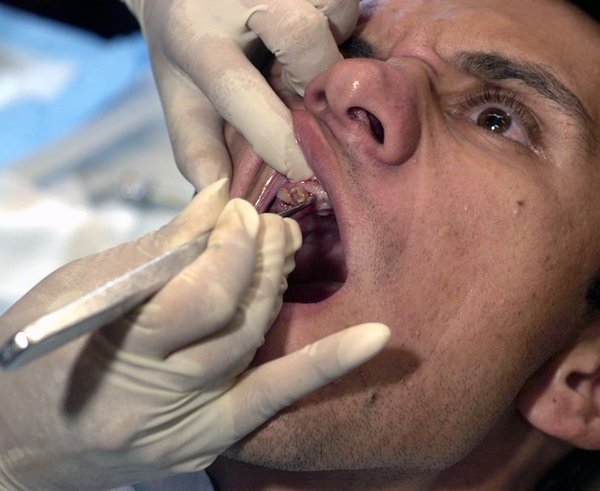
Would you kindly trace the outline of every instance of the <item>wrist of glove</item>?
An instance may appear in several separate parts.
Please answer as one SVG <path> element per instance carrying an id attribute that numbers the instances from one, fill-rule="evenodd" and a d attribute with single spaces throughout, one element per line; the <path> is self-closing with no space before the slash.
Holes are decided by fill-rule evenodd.
<path id="1" fill-rule="evenodd" d="M 245 371 L 280 307 L 287 276 L 294 266 L 293 257 L 301 242 L 298 227 L 293 221 L 273 215 L 258 215 L 248 202 L 227 199 L 227 182 L 221 181 L 200 192 L 181 215 L 157 232 L 102 253 L 71 263 L 49 276 L 0 318 L 0 333 L 5 336 L 19 326 L 146 260 L 211 229 L 207 250 L 144 305 L 89 336 L 77 340 L 16 371 L 0 374 L 3 399 L 0 409 L 0 484 L 9 489 L 104 489 L 206 467 L 220 453 L 285 406 L 378 353 L 389 336 L 387 328 L 377 325 L 351 328 L 307 348 L 249 371 Z M 299 380 L 290 376 L 295 373 L 306 374 Z"/>

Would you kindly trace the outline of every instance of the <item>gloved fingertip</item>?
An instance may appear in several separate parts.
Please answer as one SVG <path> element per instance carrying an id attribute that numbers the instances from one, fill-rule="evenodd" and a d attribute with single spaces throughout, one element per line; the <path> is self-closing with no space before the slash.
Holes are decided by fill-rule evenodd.
<path id="1" fill-rule="evenodd" d="M 285 157 L 285 165 L 287 170 L 286 175 L 287 178 L 292 181 L 299 181 L 308 179 L 314 175 L 314 173 L 308 164 L 298 144 L 294 140 L 293 144 L 288 147 Z"/>
<path id="2" fill-rule="evenodd" d="M 209 185 L 196 194 L 182 211 L 179 217 L 175 220 L 180 221 L 206 213 L 208 209 L 213 210 L 220 214 L 229 200 L 229 180 L 224 178 Z M 213 218 L 216 220 L 217 215 Z"/>
<path id="3" fill-rule="evenodd" d="M 211 184 L 207 185 L 204 189 L 213 189 L 215 193 L 217 193 L 220 195 L 228 196 L 230 185 L 230 178 L 225 177 L 218 180 Z"/>
<path id="4" fill-rule="evenodd" d="M 197 167 L 185 169 L 185 171 L 180 168 L 185 177 L 191 184 L 196 192 L 199 192 L 212 184 L 230 176 L 223 176 L 215 173 L 220 171 L 211 172 L 207 165 L 200 169 Z"/>
<path id="5" fill-rule="evenodd" d="M 168 247 L 173 247 L 189 240 L 198 234 L 206 232 L 214 228 L 215 224 L 229 200 L 229 183 L 228 179 L 223 179 L 211 184 L 195 195 L 179 215 L 178 215 L 161 230 L 169 239 Z"/>
<path id="6" fill-rule="evenodd" d="M 217 202 L 225 204 L 229 198 L 229 178 L 222 178 L 215 182 L 208 185 L 195 194 L 189 206 L 193 206 L 197 203 L 211 202 Z"/>
<path id="7" fill-rule="evenodd" d="M 285 69 L 283 69 L 281 74 L 281 78 L 284 85 L 292 91 L 296 93 L 301 97 L 304 97 L 305 89 L 305 85 L 302 81 L 297 78 L 293 76 Z"/>
<path id="8" fill-rule="evenodd" d="M 346 330 L 337 350 L 339 363 L 341 368 L 348 371 L 364 363 L 373 357 L 381 351 L 388 341 L 391 335 L 390 329 L 386 325 L 378 323 L 368 323 L 355 326 Z"/>
<path id="9" fill-rule="evenodd" d="M 247 201 L 239 198 L 238 198 L 236 198 L 228 202 L 217 223 L 217 227 L 233 223 L 241 225 L 249 237 L 256 237 L 260 227 L 260 218 L 254 207 Z"/>

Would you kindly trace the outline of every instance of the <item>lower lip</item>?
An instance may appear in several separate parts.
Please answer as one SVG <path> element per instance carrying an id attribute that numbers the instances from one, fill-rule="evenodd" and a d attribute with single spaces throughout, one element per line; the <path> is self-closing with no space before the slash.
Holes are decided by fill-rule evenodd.
<path id="1" fill-rule="evenodd" d="M 293 285 L 287 290 L 284 296 L 284 303 L 290 303 L 311 304 L 322 303 L 339 291 L 344 284 L 333 282 L 326 282 L 324 281 L 311 283 L 308 287 L 304 285 Z"/>

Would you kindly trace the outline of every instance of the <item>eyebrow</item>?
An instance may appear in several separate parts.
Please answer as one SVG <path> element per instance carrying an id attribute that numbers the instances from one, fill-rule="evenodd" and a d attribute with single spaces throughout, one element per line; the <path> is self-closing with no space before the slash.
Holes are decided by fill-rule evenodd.
<path id="1" fill-rule="evenodd" d="M 576 121 L 586 143 L 590 147 L 592 146 L 595 123 L 578 97 L 563 84 L 559 79 L 543 66 L 529 61 L 515 61 L 496 53 L 475 51 L 471 52 L 465 51 L 457 54 L 453 61 L 461 70 L 474 76 L 484 81 L 517 80 L 532 88 L 542 96 L 558 104 Z"/>

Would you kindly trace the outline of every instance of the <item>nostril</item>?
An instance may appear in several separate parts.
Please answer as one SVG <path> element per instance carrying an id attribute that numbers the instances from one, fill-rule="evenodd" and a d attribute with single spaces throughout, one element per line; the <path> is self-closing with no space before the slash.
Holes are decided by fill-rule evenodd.
<path id="1" fill-rule="evenodd" d="M 353 120 L 358 121 L 369 126 L 372 136 L 379 144 L 383 144 L 385 135 L 383 126 L 380 120 L 370 112 L 360 107 L 352 107 L 347 110 L 348 117 Z"/>
<path id="2" fill-rule="evenodd" d="M 367 116 L 368 116 L 372 133 L 374 137 L 378 143 L 383 144 L 384 142 L 384 129 L 382 124 L 380 120 L 370 112 L 367 112 Z"/>

